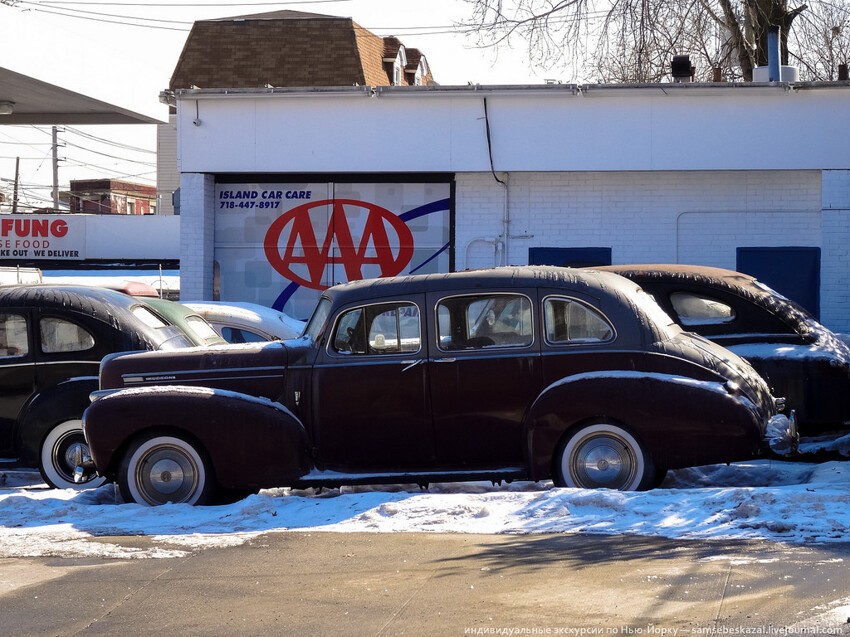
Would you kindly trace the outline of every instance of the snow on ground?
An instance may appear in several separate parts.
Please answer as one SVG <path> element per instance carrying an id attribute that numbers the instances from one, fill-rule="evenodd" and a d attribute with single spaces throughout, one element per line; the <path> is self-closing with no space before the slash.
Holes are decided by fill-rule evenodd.
<path id="1" fill-rule="evenodd" d="M 113 484 L 82 492 L 46 489 L 35 472 L 0 472 L 0 557 L 51 556 L 96 556 L 122 558 L 177 557 L 198 549 L 238 545 L 262 533 L 285 531 L 378 532 L 631 534 L 686 539 L 755 539 L 799 543 L 847 541 L 850 528 L 850 461 L 834 461 L 818 464 L 763 460 L 672 471 L 659 489 L 641 493 L 554 488 L 551 483 L 515 483 L 499 487 L 486 483 L 436 484 L 426 490 L 410 485 L 312 490 L 270 489 L 228 506 L 204 507 L 169 505 L 154 508 L 122 503 Z M 148 535 L 153 541 L 144 548 L 120 545 L 114 536 Z"/>

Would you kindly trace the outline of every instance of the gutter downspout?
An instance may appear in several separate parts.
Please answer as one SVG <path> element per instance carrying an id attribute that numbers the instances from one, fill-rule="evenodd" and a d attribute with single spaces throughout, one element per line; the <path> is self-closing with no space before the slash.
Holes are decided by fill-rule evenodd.
<path id="1" fill-rule="evenodd" d="M 511 220 L 509 202 L 509 184 L 498 177 L 495 171 L 494 165 L 492 143 L 491 132 L 488 109 L 487 99 L 485 96 L 483 103 L 486 137 L 490 169 L 495 181 L 503 187 L 504 195 L 503 218 L 502 222 L 503 226 L 501 253 L 501 265 L 508 265 L 508 259 L 510 228 Z M 506 172 L 506 179 L 510 178 Z M 496 251 L 500 247 L 497 244 Z"/>

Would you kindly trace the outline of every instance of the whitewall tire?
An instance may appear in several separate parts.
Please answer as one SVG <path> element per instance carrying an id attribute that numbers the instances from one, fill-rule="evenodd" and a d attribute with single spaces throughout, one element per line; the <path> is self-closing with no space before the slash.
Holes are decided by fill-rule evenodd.
<path id="1" fill-rule="evenodd" d="M 39 469 L 44 480 L 51 487 L 63 489 L 85 489 L 98 487 L 107 482 L 105 478 L 94 475 L 87 481 L 80 483 L 75 483 L 73 478 L 74 468 L 89 456 L 89 448 L 83 434 L 81 419 L 71 419 L 63 422 L 54 427 L 47 435 L 41 445 L 39 461 Z"/>

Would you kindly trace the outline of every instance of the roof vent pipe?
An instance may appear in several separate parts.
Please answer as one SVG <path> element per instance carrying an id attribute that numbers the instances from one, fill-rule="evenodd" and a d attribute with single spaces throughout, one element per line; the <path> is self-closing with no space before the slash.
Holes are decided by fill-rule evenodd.
<path id="1" fill-rule="evenodd" d="M 767 43 L 768 51 L 768 82 L 777 82 L 781 81 L 780 68 L 780 28 L 777 26 L 770 26 L 768 29 Z"/>
<path id="2" fill-rule="evenodd" d="M 671 73 L 674 83 L 690 83 L 693 79 L 694 70 L 691 64 L 689 55 L 674 55 L 671 64 Z"/>

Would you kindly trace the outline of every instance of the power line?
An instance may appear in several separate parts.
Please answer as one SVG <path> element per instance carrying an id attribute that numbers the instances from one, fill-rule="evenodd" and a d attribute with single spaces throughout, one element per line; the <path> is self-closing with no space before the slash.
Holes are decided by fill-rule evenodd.
<path id="1" fill-rule="evenodd" d="M 91 140 L 111 146 L 127 150 L 156 155 L 156 151 L 131 145 L 125 144 L 93 135 L 69 126 L 64 126 L 65 130 Z"/>

